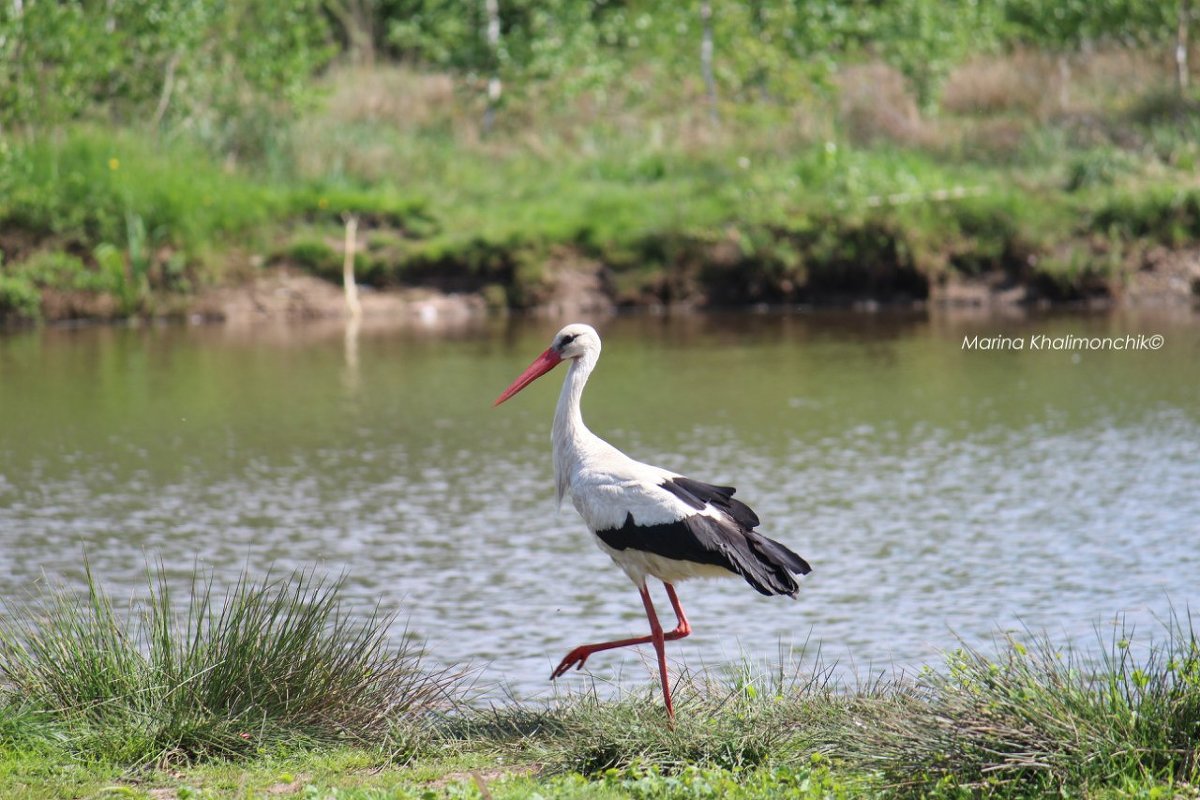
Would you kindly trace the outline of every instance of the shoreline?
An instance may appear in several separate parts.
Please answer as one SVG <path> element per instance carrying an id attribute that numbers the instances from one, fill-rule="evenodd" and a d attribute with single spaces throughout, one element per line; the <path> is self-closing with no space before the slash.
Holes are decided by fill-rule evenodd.
<path id="1" fill-rule="evenodd" d="M 688 277 L 667 275 L 664 280 L 689 285 L 684 297 L 671 300 L 649 290 L 636 299 L 617 293 L 613 270 L 594 261 L 586 271 L 573 262 L 566 267 L 549 266 L 526 306 L 497 305 L 493 298 L 495 284 L 457 292 L 434 284 L 380 287 L 358 284 L 362 308 L 361 325 L 381 324 L 435 329 L 460 327 L 512 314 L 540 318 L 565 319 L 629 313 L 664 315 L 715 312 L 781 312 L 838 311 L 870 314 L 882 311 L 959 313 L 986 316 L 1024 316 L 1033 312 L 1064 311 L 1197 313 L 1200 309 L 1200 249 L 1172 250 L 1164 260 L 1166 267 L 1154 265 L 1106 281 L 1072 288 L 1059 297 L 1048 297 L 1037 279 L 1017 281 L 999 271 L 976 276 L 940 275 L 927 286 L 928 294 L 919 297 L 900 291 L 823 294 L 810 292 L 802 285 L 794 288 L 790 296 L 739 303 L 724 302 L 716 290 Z M 191 324 L 244 324 L 258 322 L 308 322 L 350 319 L 342 287 L 294 266 L 280 265 L 261 268 L 251 276 L 188 294 L 156 294 L 147 301 L 147 312 L 121 316 L 113 299 L 96 292 L 49 290 L 43 293 L 42 312 L 38 319 L 0 315 L 0 327 L 11 330 L 43 323 L 57 327 L 93 324 L 184 322 Z M 734 294 L 746 296 L 745 286 Z"/>

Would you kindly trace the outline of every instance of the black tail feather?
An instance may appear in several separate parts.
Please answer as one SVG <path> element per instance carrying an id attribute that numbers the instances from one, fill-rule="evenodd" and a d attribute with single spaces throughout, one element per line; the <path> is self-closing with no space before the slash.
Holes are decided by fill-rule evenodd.
<path id="1" fill-rule="evenodd" d="M 756 590 L 767 595 L 784 594 L 795 597 L 799 590 L 799 586 L 793 575 L 808 575 L 811 571 L 811 566 L 801 557 L 782 544 L 752 531 L 747 531 L 745 535 L 750 550 L 754 555 L 756 563 L 746 572 L 739 571 Z M 747 572 L 753 572 L 758 580 L 752 580 Z"/>

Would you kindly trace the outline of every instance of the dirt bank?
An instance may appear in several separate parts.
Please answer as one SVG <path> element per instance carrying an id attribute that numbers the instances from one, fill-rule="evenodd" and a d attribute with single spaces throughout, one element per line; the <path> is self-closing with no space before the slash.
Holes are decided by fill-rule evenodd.
<path id="1" fill-rule="evenodd" d="M 1036 258 L 1022 268 L 1009 264 L 970 275 L 957 270 L 921 271 L 898 259 L 867 260 L 830 269 L 775 270 L 771 265 L 748 259 L 733 243 L 722 241 L 691 249 L 681 248 L 672 264 L 639 269 L 610 265 L 571 248 L 558 248 L 545 255 L 536 271 L 507 270 L 482 277 L 465 270 L 410 271 L 407 283 L 358 287 L 364 323 L 437 328 L 455 327 L 510 310 L 558 319 L 609 314 L 619 309 L 682 309 L 793 306 L 872 308 L 887 306 L 925 306 L 984 311 L 1003 311 L 1071 305 L 1118 308 L 1196 308 L 1200 303 L 1200 247 L 1173 249 L 1157 246 L 1127 254 L 1124 265 L 1107 275 L 1085 272 L 1062 278 L 1037 269 Z M 342 286 L 296 265 L 278 264 L 230 271 L 239 278 L 189 294 L 158 294 L 148 304 L 149 316 L 241 324 L 270 320 L 338 320 L 348 313 Z M 111 294 L 47 289 L 42 292 L 42 318 L 47 321 L 117 319 L 121 311 Z"/>
<path id="2" fill-rule="evenodd" d="M 868 293 L 824 293 L 799 285 L 789 300 L 824 305 L 870 308 L 880 305 L 915 305 L 984 310 L 1013 310 L 1070 303 L 1102 307 L 1159 308 L 1189 308 L 1197 305 L 1196 287 L 1200 284 L 1200 248 L 1176 251 L 1159 248 L 1146 253 L 1143 264 L 1116 280 L 1095 280 L 1071 292 L 1000 270 L 973 276 L 950 273 L 925 283 L 913 283 L 912 275 L 894 275 L 880 269 Z M 635 290 L 622 287 L 619 275 L 595 260 L 559 255 L 548 268 L 525 312 L 556 319 L 611 313 L 620 308 L 681 308 L 728 307 L 748 293 L 744 287 L 728 290 L 727 281 L 708 287 L 698 274 L 666 275 Z M 188 314 L 194 318 L 237 323 L 274 319 L 299 320 L 337 318 L 347 313 L 342 287 L 287 267 L 269 268 L 247 282 L 205 291 L 190 300 Z M 490 308 L 483 291 L 451 292 L 430 285 L 381 289 L 360 287 L 364 320 L 430 327 L 453 326 L 485 316 Z"/>

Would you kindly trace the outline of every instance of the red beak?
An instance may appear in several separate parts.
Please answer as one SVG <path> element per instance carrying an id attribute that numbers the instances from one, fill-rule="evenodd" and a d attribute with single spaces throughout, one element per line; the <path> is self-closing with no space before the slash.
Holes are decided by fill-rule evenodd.
<path id="1" fill-rule="evenodd" d="M 531 363 L 521 374 L 493 403 L 494 407 L 504 402 L 519 392 L 535 380 L 549 371 L 563 360 L 552 348 L 546 350 Z"/>

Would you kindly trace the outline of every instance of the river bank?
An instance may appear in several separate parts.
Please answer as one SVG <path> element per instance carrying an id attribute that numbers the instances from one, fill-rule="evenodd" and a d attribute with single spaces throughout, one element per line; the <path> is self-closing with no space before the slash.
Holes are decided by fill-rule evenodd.
<path id="1" fill-rule="evenodd" d="M 1010 313 L 1024 309 L 1072 308 L 1186 310 L 1200 304 L 1200 246 L 1168 247 L 1150 238 L 1092 246 L 1077 240 L 1056 242 L 1044 253 L 1011 238 L 970 246 L 994 248 L 1004 254 L 987 266 L 966 268 L 960 264 L 936 266 L 914 259 L 912 233 L 882 219 L 848 227 L 837 219 L 824 221 L 819 235 L 833 251 L 822 260 L 813 259 L 811 231 L 726 229 L 642 246 L 672 250 L 669 262 L 642 267 L 616 265 L 571 243 L 498 248 L 483 268 L 468 253 L 440 256 L 436 266 L 421 267 L 420 256 L 410 261 L 372 262 L 375 241 L 396 235 L 396 230 L 369 229 L 359 241 L 368 282 L 357 284 L 364 317 L 432 327 L 451 326 L 499 312 L 521 312 L 558 319 L 604 316 L 620 310 L 702 310 L 780 307 L 850 308 L 869 311 L 882 307 L 951 309 Z M 345 257 L 344 245 L 307 246 L 292 245 L 270 258 L 237 254 L 220 271 L 228 277 L 190 291 L 142 290 L 132 302 L 122 289 L 80 288 L 89 267 L 71 264 L 78 274 L 63 281 L 25 278 L 45 256 L 31 256 L 34 267 L 23 272 L 19 261 L 9 280 L 5 320 L 58 322 L 79 320 L 108 321 L 134 316 L 210 322 L 287 321 L 340 318 L 349 314 L 342 285 L 333 279 Z M 925 255 L 932 262 L 941 263 L 957 257 L 945 250 Z M 1055 253 L 1066 253 L 1067 264 L 1056 260 Z M 756 241 L 748 253 L 744 240 Z"/>
<path id="2" fill-rule="evenodd" d="M 560 315 L 611 308 L 920 305 L 990 307 L 1194 305 L 1200 285 L 1200 199 L 1195 99 L 1162 92 L 1161 67 L 1146 53 L 1097 51 L 1079 62 L 1064 86 L 1052 60 L 1020 52 L 964 62 L 950 74 L 940 112 L 922 112 L 897 72 L 881 64 L 849 65 L 838 74 L 839 92 L 790 105 L 765 102 L 733 107 L 718 125 L 697 110 L 694 85 L 653 100 L 582 95 L 563 105 L 532 95 L 509 108 L 511 126 L 484 133 L 471 98 L 458 93 L 450 77 L 395 66 L 333 70 L 322 80 L 322 101 L 256 143 L 255 155 L 217 154 L 186 131 L 163 133 L 128 124 L 69 123 L 51 129 L 6 130 L 0 142 L 0 312 L 8 321 L 164 317 L 310 316 L 334 315 L 345 259 L 347 218 L 356 219 L 354 273 L 375 313 L 425 315 L 511 310 Z M 1057 93 L 1029 94 L 1037 85 L 1056 85 Z"/>

